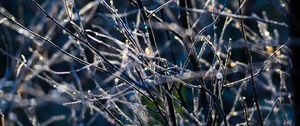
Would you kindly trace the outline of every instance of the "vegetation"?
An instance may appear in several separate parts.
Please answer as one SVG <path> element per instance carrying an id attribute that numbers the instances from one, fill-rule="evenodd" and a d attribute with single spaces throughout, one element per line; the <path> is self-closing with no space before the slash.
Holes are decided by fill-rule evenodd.
<path id="1" fill-rule="evenodd" d="M 119 0 L 14 0 L 12 1 L 1 1 L 0 12 L 0 52 L 1 78 L 0 82 L 1 110 L 4 116 L 5 125 L 85 125 L 195 125 L 199 126 L 204 125 L 294 125 L 294 115 L 291 97 L 292 90 L 289 73 L 291 68 L 290 51 L 287 47 L 288 40 L 288 0 L 282 0 L 275 1 L 243 0 Z"/>

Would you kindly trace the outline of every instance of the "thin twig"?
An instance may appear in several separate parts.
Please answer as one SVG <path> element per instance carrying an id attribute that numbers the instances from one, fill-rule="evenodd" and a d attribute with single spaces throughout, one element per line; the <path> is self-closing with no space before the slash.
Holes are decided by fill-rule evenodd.
<path id="1" fill-rule="evenodd" d="M 241 27 L 242 35 L 244 39 L 246 47 L 246 55 L 249 65 L 250 69 L 250 73 L 251 77 L 250 82 L 252 84 L 253 94 L 254 99 L 254 103 L 257 109 L 259 116 L 259 121 L 261 126 L 265 125 L 263 123 L 263 119 L 261 111 L 259 105 L 256 86 L 254 79 L 254 76 L 252 66 L 252 58 L 248 45 L 247 39 L 245 34 L 244 23 L 243 19 L 240 19 L 241 23 L 240 22 Z M 239 10 L 240 15 L 242 15 L 242 9 Z M 241 5 L 241 0 L 239 0 L 239 5 Z"/>

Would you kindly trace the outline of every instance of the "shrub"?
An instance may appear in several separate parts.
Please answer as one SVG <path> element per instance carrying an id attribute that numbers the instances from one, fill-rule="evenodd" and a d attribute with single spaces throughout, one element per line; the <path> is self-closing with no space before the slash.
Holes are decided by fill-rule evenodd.
<path id="1" fill-rule="evenodd" d="M 41 1 L 30 0 L 26 1 L 3 1 L 0 12 L 1 18 L 1 51 L 4 56 L 1 60 L 3 66 L 1 83 L 2 109 L 7 125 L 139 125 L 293 125 L 293 114 L 290 97 L 289 66 L 288 48 L 286 47 L 287 37 L 287 14 L 286 1 L 253 1 L 177 0 L 148 1 L 136 0 L 121 1 L 107 0 L 83 1 L 85 0 Z"/>

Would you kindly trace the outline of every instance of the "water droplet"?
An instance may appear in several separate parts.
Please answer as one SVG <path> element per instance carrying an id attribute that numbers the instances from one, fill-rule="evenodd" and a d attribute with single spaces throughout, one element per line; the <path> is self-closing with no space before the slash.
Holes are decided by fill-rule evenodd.
<path id="1" fill-rule="evenodd" d="M 230 62 L 229 66 L 230 64 L 230 68 L 231 66 L 232 68 L 236 66 L 238 64 L 235 62 Z"/>
<path id="2" fill-rule="evenodd" d="M 217 79 L 223 79 L 223 76 L 221 72 L 218 72 L 216 75 Z"/>
<path id="3" fill-rule="evenodd" d="M 120 82 L 119 81 L 119 78 L 115 78 L 114 81 L 116 83 Z"/>
<path id="4" fill-rule="evenodd" d="M 18 29 L 18 31 L 20 34 L 24 34 L 25 30 L 23 29 Z"/>
<path id="5" fill-rule="evenodd" d="M 272 54 L 274 51 L 273 47 L 271 46 L 266 46 L 266 50 L 268 54 Z"/>
<path id="6" fill-rule="evenodd" d="M 8 118 L 13 121 L 16 121 L 17 120 L 17 116 L 13 113 L 11 113 L 13 112 L 9 113 Z"/>
<path id="7" fill-rule="evenodd" d="M 242 97 L 243 100 L 246 100 L 246 97 Z"/>
<path id="8" fill-rule="evenodd" d="M 147 55 L 148 56 L 152 56 L 153 54 L 152 48 L 151 50 L 149 47 L 146 47 L 145 52 Z"/>
<path id="9" fill-rule="evenodd" d="M 235 111 L 230 114 L 233 116 L 237 116 L 238 114 L 239 113 Z"/>
<path id="10" fill-rule="evenodd" d="M 29 100 L 30 106 L 36 106 L 37 104 L 35 99 L 31 99 Z"/>

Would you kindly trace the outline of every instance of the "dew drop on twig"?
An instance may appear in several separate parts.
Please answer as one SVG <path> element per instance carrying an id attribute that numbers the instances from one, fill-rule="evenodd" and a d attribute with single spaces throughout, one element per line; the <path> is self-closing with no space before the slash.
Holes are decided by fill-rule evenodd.
<path id="1" fill-rule="evenodd" d="M 216 77 L 218 79 L 223 79 L 223 76 L 221 72 L 217 72 Z"/>

